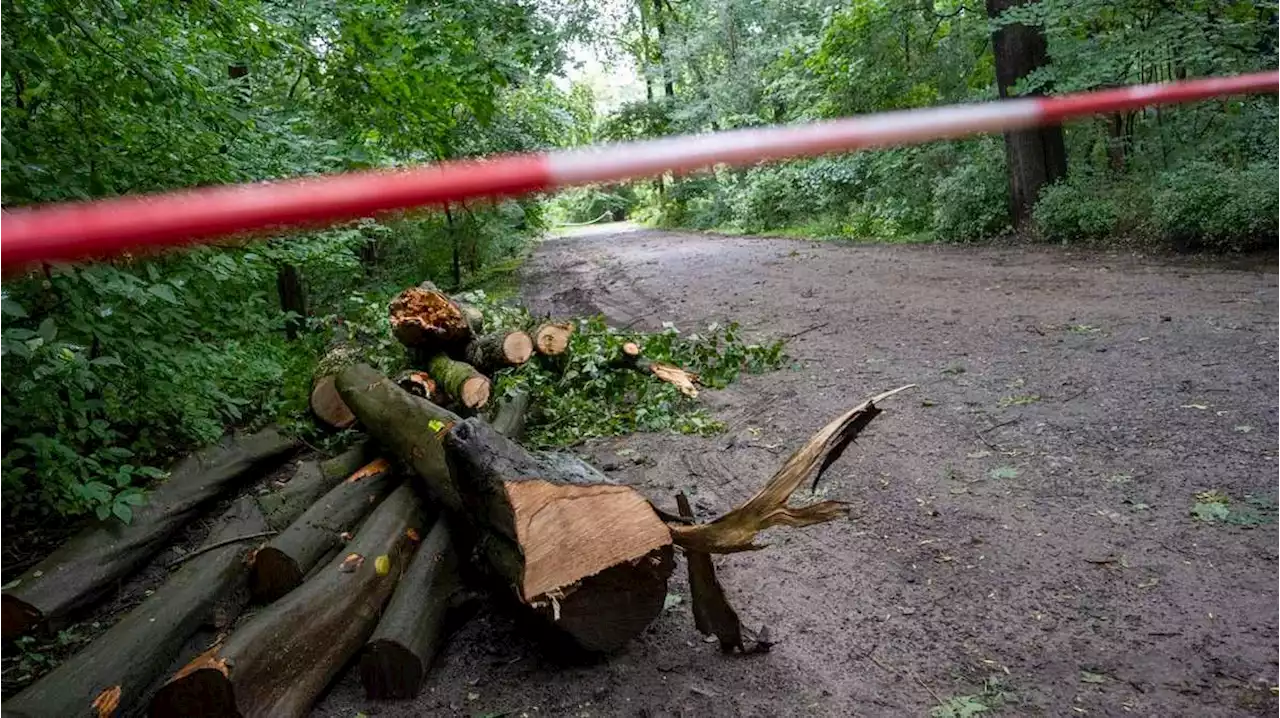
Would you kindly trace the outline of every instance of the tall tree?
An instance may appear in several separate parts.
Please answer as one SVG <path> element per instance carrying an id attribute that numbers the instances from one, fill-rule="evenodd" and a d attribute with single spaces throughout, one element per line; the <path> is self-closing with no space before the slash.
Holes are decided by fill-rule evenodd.
<path id="1" fill-rule="evenodd" d="M 1066 150 L 1061 127 L 1053 126 L 1004 133 L 1009 191 L 1009 210 L 1015 230 L 1030 226 L 1033 209 L 1042 187 L 1064 177 L 1067 171 Z M 1047 44 L 1040 28 L 1019 23 L 998 24 L 993 34 L 993 47 L 999 96 L 1006 99 L 1018 81 L 1047 63 Z M 986 0 L 988 17 L 996 21 L 1006 9 L 1029 4 L 1028 0 Z"/>

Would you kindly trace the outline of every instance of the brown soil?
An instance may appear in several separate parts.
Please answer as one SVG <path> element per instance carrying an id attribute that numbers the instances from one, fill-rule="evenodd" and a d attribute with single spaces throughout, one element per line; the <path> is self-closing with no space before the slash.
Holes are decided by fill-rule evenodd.
<path id="1" fill-rule="evenodd" d="M 1246 496 L 1275 502 L 1277 434 L 1277 276 L 1120 255 L 1027 249 L 837 245 L 605 228 L 593 236 L 546 242 L 527 268 L 525 292 L 533 310 L 563 316 L 602 311 L 617 325 L 656 327 L 669 320 L 687 332 L 712 321 L 735 320 L 760 340 L 810 330 L 791 342 L 792 367 L 700 396 L 731 428 L 721 437 L 639 435 L 582 447 L 603 467 L 672 510 L 675 490 L 690 491 L 700 516 L 716 516 L 751 494 L 811 432 L 873 392 L 912 382 L 921 388 L 899 397 L 830 471 L 818 493 L 854 502 L 851 519 L 800 531 L 778 531 L 767 550 L 718 559 L 722 579 L 748 627 L 768 626 L 776 643 L 770 654 L 727 658 L 693 631 L 682 568 L 672 590 L 684 598 L 623 653 L 592 665 L 560 663 L 502 612 L 484 607 L 450 642 L 418 700 L 400 703 L 366 701 L 351 670 L 315 712 L 323 716 L 509 715 L 514 716 L 922 715 L 955 696 L 969 696 L 1005 715 L 1229 716 L 1276 713 L 1277 535 L 1273 502 L 1243 525 L 1197 522 L 1189 513 L 1198 492 L 1218 489 L 1243 508 Z"/>

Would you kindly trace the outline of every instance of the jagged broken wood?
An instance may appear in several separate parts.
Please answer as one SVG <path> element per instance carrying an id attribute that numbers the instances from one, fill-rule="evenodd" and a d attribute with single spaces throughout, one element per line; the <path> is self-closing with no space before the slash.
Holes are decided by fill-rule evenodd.
<path id="1" fill-rule="evenodd" d="M 384 459 L 377 459 L 353 473 L 323 496 L 283 531 L 268 542 L 257 552 L 251 576 L 251 590 L 255 600 L 265 602 L 274 601 L 303 583 L 305 575 L 330 552 L 342 545 L 344 534 L 348 534 L 395 486 L 395 477 L 390 463 Z"/>
<path id="2" fill-rule="evenodd" d="M 467 312 L 455 301 L 446 294 L 428 283 L 404 290 L 390 304 L 390 319 L 394 336 L 407 347 L 429 351 L 449 351 L 456 347 L 465 346 L 473 337 L 473 328 Z"/>
<path id="3" fill-rule="evenodd" d="M 146 701 L 147 692 L 169 667 L 187 641 L 202 625 L 211 623 L 216 609 L 228 623 L 243 605 L 243 586 L 248 570 L 245 560 L 254 545 L 234 540 L 266 529 L 266 521 L 252 498 L 242 496 L 217 521 L 201 553 L 175 572 L 148 598 L 90 644 L 1 706 L 4 715 L 32 718 L 54 718 L 94 714 L 99 697 L 108 695 L 116 710 L 105 715 L 128 714 Z"/>
<path id="4" fill-rule="evenodd" d="M 640 346 L 633 342 L 627 342 L 622 346 L 621 365 L 627 368 L 646 373 L 650 373 L 660 380 L 671 384 L 687 396 L 695 398 L 699 395 L 696 385 L 699 379 L 697 374 L 668 363 L 653 361 L 643 355 Z"/>
<path id="5" fill-rule="evenodd" d="M 367 643 L 360 659 L 360 677 L 367 696 L 372 699 L 408 699 L 418 695 L 428 670 L 443 641 L 446 615 L 460 586 L 455 550 L 445 521 L 437 520 L 419 547 L 399 583 L 373 634 Z"/>
<path id="6" fill-rule="evenodd" d="M 147 503 L 135 509 L 129 525 L 115 519 L 99 522 L 79 533 L 25 573 L 3 593 L 3 636 L 9 638 L 24 634 L 40 624 L 60 621 L 69 613 L 86 604 L 160 551 L 175 532 L 186 525 L 220 495 L 234 486 L 254 470 L 294 450 L 298 443 L 270 428 L 253 435 L 229 438 L 222 444 L 207 448 L 178 463 L 166 481 L 148 495 Z"/>
<path id="7" fill-rule="evenodd" d="M 428 361 L 427 370 L 436 381 L 439 388 L 458 404 L 469 409 L 477 409 L 486 405 L 489 399 L 491 390 L 491 381 L 469 364 L 452 359 L 444 354 L 437 354 Z"/>
<path id="8" fill-rule="evenodd" d="M 708 553 L 730 553 L 764 548 L 754 541 L 758 532 L 773 526 L 803 527 L 832 520 L 847 513 L 846 502 L 824 501 L 801 507 L 791 507 L 786 504 L 793 493 L 812 474 L 814 478 L 814 486 L 827 467 L 839 457 L 843 450 L 880 411 L 876 404 L 915 385 L 907 385 L 872 397 L 833 420 L 821 429 L 793 454 L 759 492 L 744 504 L 710 523 L 694 525 L 669 524 L 676 545 L 686 549 Z"/>
<path id="9" fill-rule="evenodd" d="M 684 552 L 687 565 L 695 627 L 702 634 L 716 636 L 722 651 L 729 652 L 734 650 L 745 651 L 742 636 L 741 623 L 716 576 L 713 560 L 711 554 L 686 548 Z M 681 517 L 692 520 L 694 513 L 684 492 L 680 492 L 676 495 L 678 511 Z"/>
<path id="10" fill-rule="evenodd" d="M 362 526 L 344 552 L 296 590 L 264 608 L 227 637 L 184 667 L 160 689 L 151 702 L 150 714 L 157 718 L 197 718 L 205 716 L 284 718 L 302 716 L 373 631 L 382 608 L 404 572 L 414 541 L 426 529 L 414 490 L 404 484 L 384 500 Z"/>

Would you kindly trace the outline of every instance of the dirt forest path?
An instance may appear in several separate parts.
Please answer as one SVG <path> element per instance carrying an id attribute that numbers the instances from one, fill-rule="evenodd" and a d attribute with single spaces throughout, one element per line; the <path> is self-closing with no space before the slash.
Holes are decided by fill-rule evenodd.
<path id="1" fill-rule="evenodd" d="M 828 473 L 819 493 L 853 502 L 851 519 L 774 536 L 774 548 L 720 559 L 724 584 L 748 627 L 768 626 L 777 644 L 767 656 L 724 657 L 693 630 L 682 568 L 672 590 L 684 597 L 623 654 L 594 665 L 561 665 L 499 613 L 484 609 L 452 641 L 417 702 L 367 706 L 354 675 L 347 675 L 316 713 L 326 715 L 630 716 L 926 715 L 938 704 L 983 703 L 1003 715 L 1221 716 L 1275 714 L 1277 608 L 1277 275 L 1051 249 L 858 246 L 661 232 L 613 226 L 543 243 L 525 270 L 524 295 L 533 310 L 562 316 L 604 312 L 613 324 L 656 328 L 669 321 L 685 332 L 732 319 L 760 341 L 803 332 L 790 343 L 788 368 L 703 394 L 703 400 L 730 429 L 718 437 L 640 435 L 581 446 L 605 471 L 665 504 L 683 487 L 703 518 L 722 513 L 751 494 L 813 430 L 870 394 L 909 382 L 921 387 L 886 404 L 886 411 Z M 1230 520 L 1211 523 L 1192 519 L 1197 494 L 1208 490 L 1229 496 Z"/>

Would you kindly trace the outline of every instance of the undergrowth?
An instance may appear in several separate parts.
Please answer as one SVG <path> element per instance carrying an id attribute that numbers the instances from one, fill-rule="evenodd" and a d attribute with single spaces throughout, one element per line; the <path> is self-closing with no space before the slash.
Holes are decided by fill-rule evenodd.
<path id="1" fill-rule="evenodd" d="M 724 428 L 695 400 L 684 396 L 676 388 L 649 375 L 622 367 L 622 346 L 628 342 L 638 343 L 648 359 L 674 364 L 698 374 L 703 387 L 722 388 L 736 380 L 742 372 L 761 373 L 780 367 L 784 360 L 784 343 L 750 344 L 742 340 L 738 324 L 712 325 L 697 333 L 683 334 L 669 322 L 657 333 L 609 328 L 601 317 L 579 320 L 566 353 L 556 357 L 536 356 L 527 364 L 495 374 L 496 396 L 524 388 L 532 397 L 526 440 L 533 447 L 555 447 L 571 445 L 584 439 L 638 432 L 670 431 L 689 434 L 712 434 Z M 495 302 L 481 291 L 460 295 L 463 300 L 480 306 L 485 314 L 485 330 L 529 327 L 534 321 L 523 308 Z"/>

